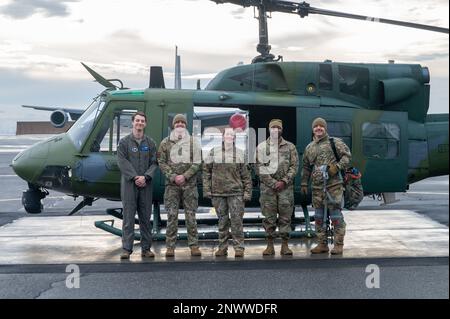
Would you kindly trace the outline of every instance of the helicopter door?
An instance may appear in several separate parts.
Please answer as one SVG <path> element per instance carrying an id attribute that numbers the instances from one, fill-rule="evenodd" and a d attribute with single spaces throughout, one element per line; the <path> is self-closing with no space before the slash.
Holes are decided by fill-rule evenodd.
<path id="1" fill-rule="evenodd" d="M 145 103 L 135 102 L 119 102 L 113 101 L 108 105 L 106 110 L 97 123 L 87 142 L 84 147 L 82 159 L 77 163 L 78 180 L 89 185 L 93 188 L 89 193 L 93 193 L 95 197 L 97 192 L 105 197 L 120 198 L 120 185 L 116 182 L 120 180 L 120 171 L 117 162 L 117 146 L 121 138 L 131 133 L 132 126 L 131 116 L 138 111 L 145 111 Z M 80 186 L 85 189 L 86 187 Z"/>
<path id="2" fill-rule="evenodd" d="M 354 127 L 354 162 L 359 162 L 363 175 L 362 179 L 363 183 L 364 191 L 368 193 L 377 193 L 402 192 L 406 191 L 407 185 L 408 163 L 408 118 L 406 112 L 373 111 L 365 110 L 356 110 L 353 123 Z"/>
<path id="3" fill-rule="evenodd" d="M 189 132 L 192 134 L 193 126 L 193 109 L 192 92 L 188 91 L 172 90 L 158 90 L 158 93 L 150 94 L 147 101 L 148 113 L 148 117 L 147 134 L 154 139 L 158 146 L 162 140 L 170 134 L 172 127 L 172 121 L 175 115 L 180 113 L 185 115 L 187 119 Z M 156 194 L 156 198 L 163 198 L 165 182 L 164 174 L 163 176 L 158 169 L 155 175 L 156 182 L 159 181 L 159 186 L 160 192 Z"/>

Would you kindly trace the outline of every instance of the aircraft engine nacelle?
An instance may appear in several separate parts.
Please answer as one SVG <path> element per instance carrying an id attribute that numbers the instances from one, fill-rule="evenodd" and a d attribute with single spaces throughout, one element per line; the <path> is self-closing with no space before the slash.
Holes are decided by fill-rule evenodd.
<path id="1" fill-rule="evenodd" d="M 62 110 L 56 110 L 52 112 L 50 116 L 50 121 L 53 126 L 57 128 L 61 128 L 65 126 L 65 125 L 68 121 L 68 114 Z"/>

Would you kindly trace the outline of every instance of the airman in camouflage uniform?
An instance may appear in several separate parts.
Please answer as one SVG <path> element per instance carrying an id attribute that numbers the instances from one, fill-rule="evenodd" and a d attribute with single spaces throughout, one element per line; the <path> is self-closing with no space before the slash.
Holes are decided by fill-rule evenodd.
<path id="1" fill-rule="evenodd" d="M 329 251 L 325 228 L 326 221 L 324 221 L 324 200 L 326 195 L 323 191 L 324 182 L 322 173 L 319 168 L 321 165 L 327 165 L 329 178 L 326 185 L 329 196 L 327 199 L 327 209 L 334 228 L 334 247 L 331 252 L 333 254 L 342 254 L 345 234 L 346 226 L 341 209 L 343 193 L 343 181 L 340 172 L 348 168 L 351 161 L 351 154 L 347 145 L 340 138 L 334 138 L 337 153 L 341 160 L 337 163 L 327 132 L 327 123 L 323 118 L 318 118 L 313 121 L 312 126 L 314 136 L 312 141 L 306 148 L 303 157 L 303 162 L 301 186 L 302 193 L 306 195 L 309 180 L 311 177 L 312 191 L 312 203 L 315 209 L 315 216 L 316 232 L 318 239 L 318 245 L 310 251 L 313 253 L 326 253 Z"/>
<path id="2" fill-rule="evenodd" d="M 267 237 L 267 248 L 263 251 L 263 255 L 274 255 L 275 253 L 273 242 L 277 225 L 279 228 L 279 233 L 282 240 L 282 245 L 280 253 L 283 255 L 293 255 L 288 246 L 289 235 L 291 230 L 291 219 L 294 208 L 294 179 L 298 171 L 299 163 L 298 154 L 295 145 L 282 138 L 282 121 L 278 119 L 274 119 L 269 123 L 270 137 L 265 141 L 258 145 L 257 152 L 256 170 L 261 182 L 260 191 L 260 202 L 262 213 L 264 216 L 263 225 L 265 229 Z"/>
<path id="3" fill-rule="evenodd" d="M 235 146 L 235 132 L 230 128 L 226 128 L 224 134 L 224 141 L 221 146 L 212 149 L 204 161 L 203 168 L 203 187 L 204 197 L 211 198 L 219 219 L 219 247 L 214 256 L 226 256 L 228 248 L 229 230 L 231 225 L 231 234 L 236 257 L 244 257 L 244 237 L 243 228 L 244 202 L 251 200 L 252 185 L 250 172 L 246 162 L 244 152 Z"/>
<path id="4" fill-rule="evenodd" d="M 160 167 L 166 178 L 166 185 L 164 197 L 165 208 L 168 215 L 168 220 L 166 232 L 166 257 L 173 257 L 175 253 L 175 248 L 178 229 L 178 216 L 180 204 L 184 207 L 188 239 L 188 244 L 191 250 L 191 256 L 202 256 L 198 246 L 198 236 L 196 218 L 196 213 L 198 206 L 197 174 L 200 168 L 201 158 L 201 150 L 199 145 L 189 133 L 186 128 L 187 123 L 186 118 L 183 114 L 177 114 L 173 120 L 173 129 L 170 135 L 161 142 L 158 152 L 158 162 Z"/>

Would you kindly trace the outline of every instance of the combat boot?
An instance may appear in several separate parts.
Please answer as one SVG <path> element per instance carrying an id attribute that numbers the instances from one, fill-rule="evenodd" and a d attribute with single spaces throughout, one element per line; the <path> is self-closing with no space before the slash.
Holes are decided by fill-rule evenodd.
<path id="1" fill-rule="evenodd" d="M 318 245 L 309 251 L 313 254 L 329 253 L 328 243 L 325 231 L 320 226 L 316 228 L 316 233 L 318 240 Z"/>
<path id="2" fill-rule="evenodd" d="M 227 256 L 228 252 L 227 254 L 227 248 L 220 248 L 215 252 L 215 256 L 218 257 L 220 257 Z"/>
<path id="3" fill-rule="evenodd" d="M 330 253 L 333 255 L 339 255 L 343 254 L 344 238 L 344 236 L 342 235 L 335 235 L 334 240 L 334 246 Z"/>
<path id="4" fill-rule="evenodd" d="M 131 252 L 125 249 L 123 249 L 121 255 L 120 254 L 120 259 L 129 259 L 131 254 Z"/>
<path id="5" fill-rule="evenodd" d="M 244 257 L 244 249 L 236 249 L 235 252 L 235 258 L 239 258 Z"/>
<path id="6" fill-rule="evenodd" d="M 175 255 L 175 249 L 171 247 L 168 247 L 166 250 L 165 257 L 174 257 Z"/>
<path id="7" fill-rule="evenodd" d="M 282 244 L 280 252 L 281 255 L 293 255 L 293 254 L 292 250 L 289 249 L 288 244 L 288 239 L 283 239 L 282 242 Z"/>
<path id="8" fill-rule="evenodd" d="M 313 254 L 328 253 L 329 251 L 329 249 L 327 243 L 321 242 L 317 245 L 317 246 L 310 250 L 311 253 Z"/>
<path id="9" fill-rule="evenodd" d="M 141 252 L 141 256 L 147 258 L 154 258 L 155 256 L 155 254 L 149 249 Z"/>
<path id="10" fill-rule="evenodd" d="M 273 238 L 272 237 L 268 237 L 267 240 L 267 247 L 263 252 L 263 256 L 267 256 L 274 255 L 275 253 Z"/>
<path id="11" fill-rule="evenodd" d="M 191 252 L 191 256 L 201 256 L 201 252 L 198 246 L 193 246 L 191 247 L 190 248 Z"/>
<path id="12" fill-rule="evenodd" d="M 331 249 L 331 254 L 335 255 L 339 255 L 343 254 L 344 238 L 346 231 L 346 227 L 345 223 L 340 223 L 339 227 L 335 225 L 334 242 L 334 246 L 332 250 Z"/>

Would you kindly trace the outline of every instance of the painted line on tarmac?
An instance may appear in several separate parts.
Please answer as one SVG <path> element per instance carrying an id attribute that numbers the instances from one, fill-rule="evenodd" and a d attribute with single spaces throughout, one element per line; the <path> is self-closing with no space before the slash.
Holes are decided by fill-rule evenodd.
<path id="1" fill-rule="evenodd" d="M 12 153 L 10 154 L 18 153 L 25 150 L 25 148 L 21 149 L 0 149 L 0 153 Z"/>
<path id="2" fill-rule="evenodd" d="M 70 198 L 70 196 L 53 196 L 49 197 L 46 197 L 46 199 L 63 199 Z M 0 199 L 0 202 L 16 201 L 20 201 L 23 199 L 21 198 L 15 198 L 13 199 Z"/>
<path id="3" fill-rule="evenodd" d="M 413 192 L 408 191 L 407 194 L 416 194 L 433 195 L 449 195 L 449 192 L 417 192 L 411 191 Z"/>

